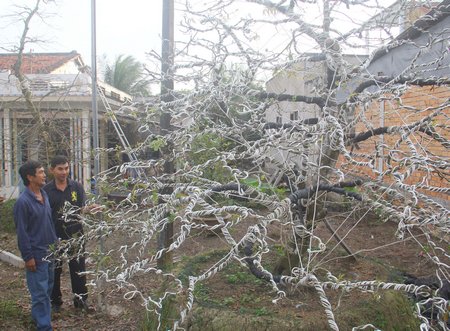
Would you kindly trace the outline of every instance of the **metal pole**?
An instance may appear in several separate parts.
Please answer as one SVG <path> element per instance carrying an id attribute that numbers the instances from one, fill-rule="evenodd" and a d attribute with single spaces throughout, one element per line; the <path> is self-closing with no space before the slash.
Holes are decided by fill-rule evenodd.
<path id="1" fill-rule="evenodd" d="M 161 96 L 164 102 L 168 102 L 173 101 L 173 96 L 172 92 L 174 88 L 173 75 L 174 53 L 174 0 L 163 0 L 163 9 L 162 32 L 162 58 L 161 69 L 162 73 L 161 92 Z M 170 113 L 165 111 L 164 111 L 160 121 L 162 134 L 168 134 L 170 127 Z"/>
<path id="2" fill-rule="evenodd" d="M 93 173 L 94 177 L 98 175 L 100 166 L 99 159 L 98 150 L 99 144 L 98 121 L 97 93 L 97 76 L 96 53 L 96 0 L 91 0 L 91 67 L 92 95 L 92 111 L 93 139 L 94 161 L 94 171 Z M 94 189 L 97 194 L 97 184 L 95 183 Z"/>
<path id="3" fill-rule="evenodd" d="M 99 145 L 98 122 L 97 92 L 97 76 L 96 53 L 96 0 L 91 0 L 91 73 L 92 103 L 93 144 L 94 164 L 93 178 L 96 178 L 99 172 L 99 153 L 98 149 Z M 97 305 L 101 311 L 106 310 L 106 301 L 104 300 L 103 287 L 104 282 L 102 278 L 97 278 L 97 285 L 98 292 L 97 299 Z M 104 247 L 103 237 L 100 230 L 99 248 L 101 257 L 103 257 Z M 98 197 L 99 193 L 96 179 L 93 186 L 95 196 Z M 101 269 L 101 260 L 98 265 Z M 101 223 L 101 214 L 99 220 Z"/>
<path id="4" fill-rule="evenodd" d="M 162 59 L 161 68 L 162 72 L 161 93 L 162 101 L 166 103 L 173 100 L 173 93 L 174 86 L 173 75 L 174 53 L 174 0 L 163 0 L 162 35 Z M 169 221 L 161 232 L 158 238 L 158 249 L 168 248 L 173 241 L 173 223 Z M 170 112 L 166 109 L 162 109 L 160 123 L 161 135 L 167 135 L 170 131 L 170 125 L 171 117 Z M 159 269 L 170 269 L 173 262 L 172 252 L 162 254 L 157 263 Z M 164 164 L 164 171 L 166 174 L 175 172 L 173 162 L 166 161 Z M 173 147 L 170 143 L 167 147 L 168 154 L 172 152 Z M 170 189 L 166 188 L 160 193 L 165 194 L 170 194 Z"/>

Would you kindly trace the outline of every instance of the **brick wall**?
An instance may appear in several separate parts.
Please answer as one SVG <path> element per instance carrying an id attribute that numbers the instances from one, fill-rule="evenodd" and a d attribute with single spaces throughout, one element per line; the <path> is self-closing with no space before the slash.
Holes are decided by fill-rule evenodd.
<path id="1" fill-rule="evenodd" d="M 371 103 L 363 114 L 358 110 L 359 119 L 356 129 L 356 133 L 363 132 L 383 126 L 400 126 L 411 124 L 429 116 L 441 108 L 442 112 L 437 116 L 433 118 L 431 122 L 436 132 L 450 141 L 450 131 L 439 125 L 450 127 L 450 87 L 412 87 L 397 98 L 387 95 L 385 100 Z M 403 181 L 406 184 L 414 185 L 421 184 L 434 187 L 449 187 L 450 176 L 447 169 L 419 169 L 412 171 L 411 164 L 405 159 L 413 155 L 406 141 L 400 141 L 400 134 L 386 135 L 373 137 L 353 147 L 349 146 L 347 148 L 357 155 L 355 159 L 361 161 L 373 160 L 375 170 L 381 170 L 384 175 L 382 179 L 386 184 L 392 183 L 394 179 L 388 170 L 397 167 L 398 173 L 405 174 L 410 172 L 410 176 Z M 448 162 L 450 158 L 450 150 L 431 138 L 427 134 L 416 131 L 408 136 L 411 144 L 418 155 L 427 157 L 431 161 L 438 162 L 444 160 Z M 367 167 L 360 167 L 349 163 L 341 156 L 337 165 L 346 173 L 363 176 L 377 177 L 377 172 Z M 442 193 L 419 189 L 422 193 L 450 202 L 450 194 Z M 379 146 L 379 155 L 374 157 L 375 146 Z M 392 158 L 396 158 L 397 162 Z"/>

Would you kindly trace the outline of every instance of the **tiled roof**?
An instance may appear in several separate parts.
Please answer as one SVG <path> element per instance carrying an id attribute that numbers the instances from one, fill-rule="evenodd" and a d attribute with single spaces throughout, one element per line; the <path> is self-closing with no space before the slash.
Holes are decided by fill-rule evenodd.
<path id="1" fill-rule="evenodd" d="M 75 51 L 64 53 L 23 53 L 22 72 L 25 74 L 48 74 L 68 62 L 72 60 L 78 61 L 81 67 L 83 64 L 80 54 Z M 7 70 L 12 69 L 17 60 L 17 53 L 0 53 L 0 70 Z"/>

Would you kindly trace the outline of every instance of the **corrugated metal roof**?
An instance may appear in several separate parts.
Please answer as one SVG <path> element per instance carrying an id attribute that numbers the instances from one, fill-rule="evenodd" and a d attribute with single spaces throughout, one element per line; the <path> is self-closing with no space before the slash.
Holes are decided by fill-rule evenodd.
<path id="1" fill-rule="evenodd" d="M 448 17 L 450 14 L 450 0 L 444 0 L 436 5 L 424 15 L 419 18 L 413 25 L 398 35 L 391 43 L 387 45 L 387 49 L 391 45 L 401 44 L 400 42 L 404 40 L 408 40 L 415 39 L 426 31 L 431 27 L 437 24 Z M 386 47 L 383 47 L 374 53 L 372 60 L 372 62 L 383 56 L 386 52 Z"/>

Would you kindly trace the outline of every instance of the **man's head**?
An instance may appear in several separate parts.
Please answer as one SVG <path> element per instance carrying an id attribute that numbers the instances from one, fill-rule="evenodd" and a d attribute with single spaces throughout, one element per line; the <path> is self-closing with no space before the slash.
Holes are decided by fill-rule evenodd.
<path id="1" fill-rule="evenodd" d="M 51 160 L 50 165 L 50 171 L 53 175 L 56 182 L 62 182 L 66 181 L 69 174 L 69 162 L 66 156 L 61 155 L 57 155 Z"/>
<path id="2" fill-rule="evenodd" d="M 41 187 L 45 185 L 46 174 L 41 162 L 33 160 L 29 160 L 22 165 L 19 169 L 19 173 L 23 181 L 24 185 L 28 187 L 33 184 L 39 187 Z"/>

